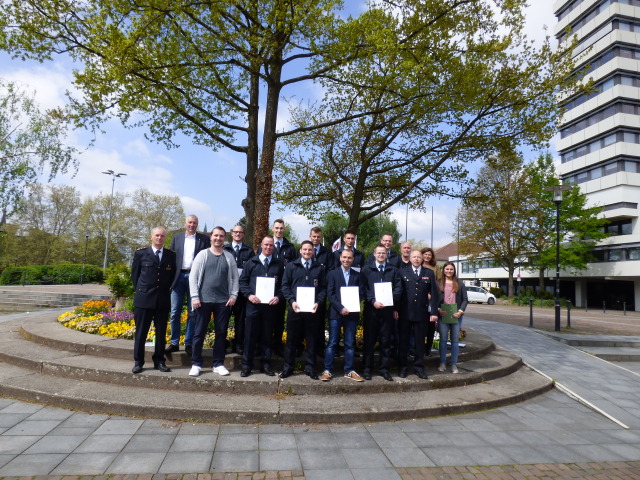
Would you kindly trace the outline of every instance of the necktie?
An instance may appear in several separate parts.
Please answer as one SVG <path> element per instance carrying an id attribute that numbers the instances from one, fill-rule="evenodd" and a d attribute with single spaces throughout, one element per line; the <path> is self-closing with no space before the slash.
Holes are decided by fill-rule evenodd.
<path id="1" fill-rule="evenodd" d="M 418 270 L 419 269 L 415 269 L 415 275 L 418 276 L 419 275 Z"/>
<path id="2" fill-rule="evenodd" d="M 161 251 L 160 250 L 156 250 L 155 252 L 157 264 L 158 263 L 159 265 L 160 261 L 160 255 Z"/>
<path id="3" fill-rule="evenodd" d="M 239 245 L 236 245 L 235 248 L 236 254 L 238 253 L 240 248 Z"/>
<path id="4" fill-rule="evenodd" d="M 305 268 L 308 272 L 309 268 L 309 263 L 307 260 L 305 263 Z"/>
<path id="5" fill-rule="evenodd" d="M 384 267 L 383 265 L 379 265 L 379 271 L 382 272 L 384 271 Z"/>
<path id="6" fill-rule="evenodd" d="M 269 259 L 267 258 L 264 259 L 264 263 L 265 269 L 269 270 L 268 269 L 269 263 Z"/>
<path id="7" fill-rule="evenodd" d="M 349 281 L 349 271 L 345 271 L 344 274 L 345 281 L 345 285 L 348 285 Z"/>

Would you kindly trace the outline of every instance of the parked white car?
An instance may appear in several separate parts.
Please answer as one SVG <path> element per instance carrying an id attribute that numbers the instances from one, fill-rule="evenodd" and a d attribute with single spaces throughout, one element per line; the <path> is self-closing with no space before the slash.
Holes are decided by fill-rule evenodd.
<path id="1" fill-rule="evenodd" d="M 466 289 L 469 302 L 486 303 L 490 305 L 495 304 L 496 300 L 495 296 L 483 288 L 475 286 L 467 286 Z"/>

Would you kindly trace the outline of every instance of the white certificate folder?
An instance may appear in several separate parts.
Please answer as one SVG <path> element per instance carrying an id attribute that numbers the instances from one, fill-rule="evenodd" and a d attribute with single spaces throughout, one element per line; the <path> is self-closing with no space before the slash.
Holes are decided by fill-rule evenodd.
<path id="1" fill-rule="evenodd" d="M 268 304 L 272 300 L 275 295 L 275 277 L 265 277 L 257 276 L 256 279 L 256 291 L 255 295 L 260 299 L 260 303 Z"/>
<path id="2" fill-rule="evenodd" d="M 342 286 L 340 290 L 340 296 L 343 307 L 353 313 L 360 311 L 360 302 L 359 287 L 355 286 Z"/>
<path id="3" fill-rule="evenodd" d="M 315 287 L 297 287 L 296 296 L 296 302 L 301 312 L 313 312 L 313 308 L 315 304 Z"/>
<path id="4" fill-rule="evenodd" d="M 385 307 L 389 307 L 393 306 L 392 282 L 381 282 L 379 283 L 375 283 L 374 285 L 375 301 L 382 303 Z"/>

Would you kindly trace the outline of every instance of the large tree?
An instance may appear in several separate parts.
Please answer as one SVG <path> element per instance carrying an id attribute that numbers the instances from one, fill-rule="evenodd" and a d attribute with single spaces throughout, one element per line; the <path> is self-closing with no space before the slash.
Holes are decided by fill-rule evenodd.
<path id="1" fill-rule="evenodd" d="M 528 267 L 539 272 L 539 288 L 544 290 L 544 272 L 548 269 L 556 269 L 556 206 L 553 200 L 553 192 L 546 189 L 559 184 L 551 154 L 544 154 L 526 167 L 529 180 L 527 187 L 531 189 L 536 200 L 536 207 L 533 213 L 531 227 L 527 232 L 527 247 L 530 253 L 527 263 Z M 585 270 L 588 261 L 593 260 L 592 249 L 598 241 L 607 237 L 603 227 L 608 223 L 607 219 L 599 216 L 602 210 L 599 206 L 588 207 L 586 196 L 576 184 L 571 189 L 565 192 L 559 209 L 560 217 L 560 266 L 565 269 Z"/>
<path id="2" fill-rule="evenodd" d="M 517 264 L 525 258 L 529 252 L 528 238 L 527 234 L 530 230 L 536 206 L 534 195 L 528 186 L 530 182 L 521 156 L 514 153 L 505 153 L 500 156 L 487 159 L 484 165 L 477 171 L 477 179 L 466 193 L 456 220 L 458 232 L 460 253 L 472 258 L 489 256 L 508 272 L 508 296 L 514 296 L 514 272 Z"/>
<path id="3" fill-rule="evenodd" d="M 369 52 L 343 66 L 334 78 L 321 80 L 327 92 L 323 104 L 293 109 L 292 121 L 300 131 L 284 139 L 277 171 L 276 199 L 298 212 L 317 220 L 332 212 L 349 216 L 349 227 L 355 228 L 399 202 L 422 210 L 429 195 L 452 195 L 460 190 L 458 183 L 466 181 L 468 163 L 515 144 L 541 145 L 548 141 L 555 131 L 555 121 L 562 112 L 555 97 L 559 88 L 574 89 L 575 76 L 568 80 L 572 69 L 571 56 L 565 51 L 553 51 L 548 40 L 538 49 L 529 43 L 522 32 L 522 2 L 408 0 L 400 2 L 383 2 L 385 8 L 369 11 L 369 22 L 379 27 L 365 31 L 362 41 Z M 318 130 L 307 130 L 308 125 L 328 123 L 333 118 L 344 117 L 347 112 L 362 117 Z"/>
<path id="4" fill-rule="evenodd" d="M 271 203 L 273 158 L 277 139 L 288 132 L 277 132 L 279 103 L 287 88 L 329 73 L 338 65 L 358 54 L 357 44 L 350 42 L 351 50 L 331 48 L 345 22 L 338 16 L 341 0 L 206 0 L 202 2 L 114 0 L 8 0 L 0 11 L 0 20 L 4 33 L 0 46 L 20 58 L 51 59 L 54 54 L 68 54 L 78 67 L 74 74 L 74 86 L 83 95 L 72 103 L 78 125 L 97 127 L 111 116 L 116 116 L 127 126 L 148 126 L 151 138 L 170 147 L 177 146 L 177 133 L 183 133 L 195 143 L 212 149 L 227 148 L 246 155 L 247 196 L 243 201 L 247 222 L 247 237 L 261 238 L 267 232 Z M 324 61 L 314 63 L 319 56 Z"/>
<path id="5" fill-rule="evenodd" d="M 44 173 L 51 179 L 59 173 L 65 173 L 68 169 L 77 167 L 76 150 L 64 143 L 68 124 L 60 111 L 52 111 L 42 112 L 34 100 L 34 95 L 27 92 L 17 84 L 0 80 L 0 227 L 4 225 L 7 219 L 15 210 L 24 194 L 27 187 L 34 184 L 38 180 L 38 176 Z"/>

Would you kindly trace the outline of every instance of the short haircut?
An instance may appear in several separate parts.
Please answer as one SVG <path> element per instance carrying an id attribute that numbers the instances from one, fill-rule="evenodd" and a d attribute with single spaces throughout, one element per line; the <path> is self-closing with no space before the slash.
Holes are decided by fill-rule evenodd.
<path id="1" fill-rule="evenodd" d="M 191 218 L 196 219 L 194 220 L 199 221 L 197 216 L 194 214 L 190 214 L 185 217 L 185 221 Z"/>
<path id="2" fill-rule="evenodd" d="M 282 223 L 284 226 L 284 222 L 285 223 L 283 219 L 279 218 L 273 221 L 275 222 L 273 222 L 274 224 L 277 223 Z"/>
<path id="3" fill-rule="evenodd" d="M 380 243 L 379 243 L 374 247 L 374 251 L 378 248 L 383 248 L 386 252 L 387 248 L 384 244 Z"/>
<path id="4" fill-rule="evenodd" d="M 215 230 L 219 230 L 224 232 L 226 235 L 226 229 L 225 231 L 224 227 L 220 226 L 216 226 L 212 229 L 211 233 L 212 235 Z"/>
<path id="5" fill-rule="evenodd" d="M 355 231 L 351 229 L 347 229 L 344 233 L 343 237 L 347 235 L 348 234 L 353 234 L 354 236 L 357 235 Z"/>
<path id="6" fill-rule="evenodd" d="M 345 252 L 353 257 L 354 257 L 354 254 L 352 250 L 344 249 L 340 251 L 340 256 L 342 256 Z"/>
<path id="7" fill-rule="evenodd" d="M 271 235 L 265 235 L 262 240 L 261 243 L 266 239 L 269 239 L 274 240 L 274 237 Z"/>
<path id="8" fill-rule="evenodd" d="M 317 233 L 322 234 L 322 229 L 320 227 L 314 226 L 316 227 L 311 228 L 310 233 Z"/>
<path id="9" fill-rule="evenodd" d="M 307 244 L 313 247 L 313 243 L 309 240 L 303 240 L 301 243 L 300 247 L 305 246 L 303 245 Z"/>

